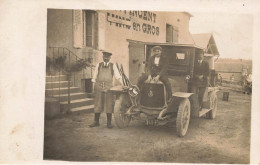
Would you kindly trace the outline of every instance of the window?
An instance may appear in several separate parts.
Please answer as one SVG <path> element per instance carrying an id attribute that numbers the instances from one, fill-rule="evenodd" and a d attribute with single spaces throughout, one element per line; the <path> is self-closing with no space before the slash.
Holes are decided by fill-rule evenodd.
<path id="1" fill-rule="evenodd" d="M 83 40 L 86 42 L 82 43 L 86 46 L 97 48 L 97 20 L 97 16 L 96 12 L 87 10 L 84 13 L 85 18 L 83 18 L 84 22 L 83 26 L 84 28 L 85 36 L 84 34 L 85 39 Z"/>
<path id="2" fill-rule="evenodd" d="M 175 27 L 169 24 L 166 24 L 166 42 L 175 43 L 179 42 L 178 41 L 178 27 Z"/>
<path id="3" fill-rule="evenodd" d="M 181 60 L 185 59 L 185 54 L 183 53 L 176 53 L 176 58 L 177 60 Z"/>
<path id="4" fill-rule="evenodd" d="M 81 48 L 85 46 L 95 48 L 99 47 L 98 46 L 98 17 L 96 12 L 95 11 L 87 10 L 74 10 L 73 15 L 73 19 L 74 39 L 74 47 L 79 48 Z"/>

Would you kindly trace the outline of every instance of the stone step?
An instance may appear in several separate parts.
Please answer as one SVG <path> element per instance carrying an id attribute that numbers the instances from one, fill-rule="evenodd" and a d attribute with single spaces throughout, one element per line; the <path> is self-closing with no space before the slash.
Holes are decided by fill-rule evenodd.
<path id="1" fill-rule="evenodd" d="M 87 94 L 87 98 L 94 98 L 94 93 L 85 93 Z"/>
<path id="2" fill-rule="evenodd" d="M 87 93 L 83 93 L 79 92 L 77 93 L 71 93 L 70 96 L 71 100 L 81 99 L 88 98 L 89 98 Z M 62 94 L 60 95 L 53 95 L 53 97 L 58 98 L 60 97 L 60 101 L 67 101 L 68 99 L 68 94 Z"/>
<path id="3" fill-rule="evenodd" d="M 68 87 L 68 85 L 69 81 L 62 81 L 58 82 L 60 81 L 56 81 L 54 82 L 46 82 L 45 90 L 46 89 L 59 88 L 59 86 L 62 87 Z M 73 85 L 71 81 L 70 82 L 70 86 L 72 86 Z"/>
<path id="4" fill-rule="evenodd" d="M 45 94 L 46 96 L 50 96 L 62 94 L 68 94 L 68 87 L 64 87 L 66 88 L 57 88 L 47 89 L 45 90 Z M 71 93 L 80 92 L 80 88 L 78 87 L 70 87 L 70 91 Z"/>
<path id="5" fill-rule="evenodd" d="M 87 98 L 83 99 L 71 100 L 70 105 L 70 109 L 84 106 L 93 105 L 94 101 L 94 99 L 90 98 Z M 64 102 L 60 102 L 61 110 L 63 111 L 67 109 L 68 109 L 68 101 L 62 101 Z"/>
<path id="6" fill-rule="evenodd" d="M 67 80 L 67 76 L 65 75 L 57 75 L 53 76 L 46 76 L 46 82 L 60 81 L 66 81 Z"/>
<path id="7" fill-rule="evenodd" d="M 93 113 L 94 111 L 94 105 L 87 105 L 89 106 L 85 106 L 74 108 L 72 108 L 70 112 L 73 113 Z"/>

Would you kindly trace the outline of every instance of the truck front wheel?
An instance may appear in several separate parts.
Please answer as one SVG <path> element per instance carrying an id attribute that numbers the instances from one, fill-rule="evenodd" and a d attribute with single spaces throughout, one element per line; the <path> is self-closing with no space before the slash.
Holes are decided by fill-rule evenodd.
<path id="1" fill-rule="evenodd" d="M 187 99 L 185 99 L 181 101 L 178 109 L 176 124 L 177 134 L 181 137 L 185 136 L 186 133 L 188 129 L 190 118 L 190 101 Z"/>
<path id="2" fill-rule="evenodd" d="M 117 126 L 117 127 L 122 128 L 124 128 L 128 126 L 130 122 L 131 118 L 129 116 L 125 115 L 125 113 L 127 110 L 127 106 L 124 102 L 124 97 L 120 97 L 119 99 L 115 101 L 114 110 L 114 114 L 115 122 Z"/>

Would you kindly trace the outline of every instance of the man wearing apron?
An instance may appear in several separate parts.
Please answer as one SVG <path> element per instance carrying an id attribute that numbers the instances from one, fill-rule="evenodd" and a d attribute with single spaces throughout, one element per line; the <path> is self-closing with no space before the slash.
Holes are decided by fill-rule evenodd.
<path id="1" fill-rule="evenodd" d="M 104 62 L 99 63 L 95 68 L 95 69 L 92 81 L 94 84 L 94 95 L 95 93 L 94 110 L 95 115 L 94 118 L 94 122 L 90 125 L 89 126 L 91 127 L 95 127 L 99 126 L 99 119 L 101 112 L 105 111 L 107 114 L 107 128 L 112 128 L 111 120 L 112 118 L 113 109 L 112 98 L 112 94 L 108 91 L 113 85 L 113 75 L 122 84 L 121 76 L 115 64 L 109 62 L 111 58 L 112 53 L 106 52 L 102 52 L 103 54 L 103 60 Z"/>

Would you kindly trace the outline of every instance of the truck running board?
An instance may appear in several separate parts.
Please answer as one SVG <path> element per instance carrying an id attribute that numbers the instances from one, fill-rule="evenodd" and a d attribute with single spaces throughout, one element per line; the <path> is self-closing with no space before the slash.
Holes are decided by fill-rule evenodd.
<path id="1" fill-rule="evenodd" d="M 203 116 L 205 114 L 211 110 L 213 109 L 202 108 L 199 112 L 199 117 Z"/>

